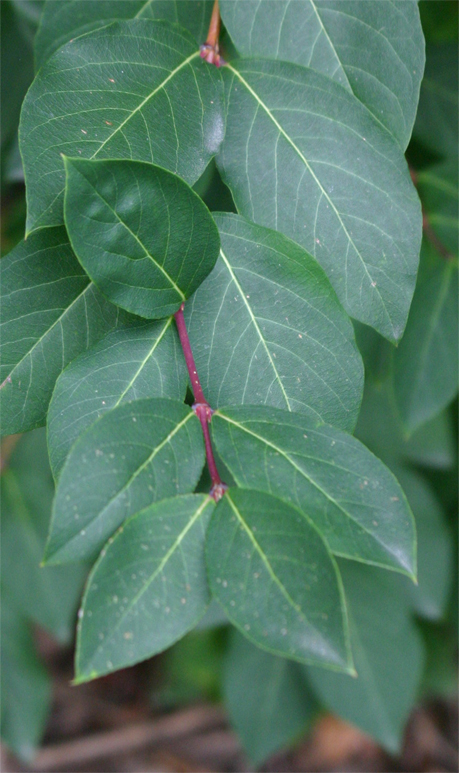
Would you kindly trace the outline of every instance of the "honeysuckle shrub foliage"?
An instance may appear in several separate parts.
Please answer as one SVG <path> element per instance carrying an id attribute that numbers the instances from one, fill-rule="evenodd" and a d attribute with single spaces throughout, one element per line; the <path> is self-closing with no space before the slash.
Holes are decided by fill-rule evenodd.
<path id="1" fill-rule="evenodd" d="M 27 197 L 26 238 L 2 260 L 3 342 L 1 403 L 3 436 L 46 427 L 49 460 L 56 487 L 46 544 L 47 515 L 41 519 L 32 555 L 23 534 L 25 556 L 30 555 L 30 596 L 19 600 L 22 618 L 5 604 L 5 625 L 12 638 L 31 636 L 22 619 L 34 619 L 64 640 L 71 635 L 72 612 L 87 567 L 91 566 L 78 615 L 75 683 L 90 680 L 161 653 L 196 627 L 231 622 L 233 630 L 225 667 L 224 692 L 232 719 L 255 763 L 295 737 L 324 705 L 362 728 L 395 753 L 421 679 L 425 648 L 413 615 L 437 621 L 444 614 L 449 588 L 451 549 L 442 509 L 423 478 L 406 464 L 452 454 L 446 422 L 439 450 L 419 435 L 455 397 L 456 167 L 450 153 L 427 170 L 411 175 L 404 154 L 414 125 L 424 67 L 424 41 L 415 0 L 262 0 L 185 0 L 47 1 L 35 39 L 36 76 L 22 104 L 19 134 Z M 27 485 L 28 453 L 42 456 L 43 510 L 54 495 L 41 433 L 21 442 L 5 477 L 4 553 L 15 533 L 10 519 L 22 480 Z M 235 202 L 220 213 L 207 209 L 202 179 L 212 161 Z M 36 680 L 36 707 L 31 710 L 38 740 L 48 686 L 32 653 L 24 672 Z M 416 290 L 423 218 L 417 187 L 429 217 Z M 7 720 L 6 740 L 24 754 L 14 721 Z M 363 351 L 368 382 L 358 432 L 367 444 L 353 436 L 363 398 Z M 41 584 L 52 583 L 57 601 L 40 600 Z M 6 570 L 6 587 L 14 589 L 17 565 Z M 224 25 L 223 52 L 219 50 L 219 11 Z M 245 692 L 251 679 L 258 688 L 248 700 Z"/>

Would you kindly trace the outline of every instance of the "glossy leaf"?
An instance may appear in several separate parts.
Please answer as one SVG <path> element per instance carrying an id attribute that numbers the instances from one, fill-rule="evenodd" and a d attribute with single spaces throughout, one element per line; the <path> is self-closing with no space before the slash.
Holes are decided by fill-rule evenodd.
<path id="1" fill-rule="evenodd" d="M 197 180 L 220 145 L 224 129 L 221 78 L 218 69 L 207 65 L 200 57 L 193 38 L 184 30 L 164 22 L 137 19 L 115 23 L 71 41 L 52 56 L 39 72 L 23 104 L 20 128 L 20 143 L 27 186 L 28 208 L 27 230 L 62 223 L 62 195 L 64 187 L 64 170 L 60 154 L 92 159 L 123 158 L 152 162 L 175 172 L 192 184 Z"/>
<path id="2" fill-rule="evenodd" d="M 59 48 L 70 39 L 118 19 L 164 19 L 186 28 L 193 36 L 197 44 L 203 43 L 206 37 L 213 0 L 96 0 L 65 0 L 47 0 L 44 7 L 39 29 L 35 39 L 35 56 L 37 69 Z"/>
<path id="3" fill-rule="evenodd" d="M 332 674 L 322 670 L 307 668 L 306 672 L 318 696 L 328 709 L 373 737 L 392 754 L 399 754 L 405 723 L 414 705 L 423 670 L 424 654 L 421 636 L 410 617 L 409 609 L 399 587 L 403 580 L 393 575 L 372 568 L 342 562 L 339 567 L 342 572 L 349 608 L 352 650 L 354 655 L 357 678 L 352 679 L 346 675 Z"/>
<path id="4" fill-rule="evenodd" d="M 352 327 L 320 266 L 305 251 L 281 234 L 255 225 L 238 216 L 221 214 L 216 216 L 222 242 L 220 257 L 215 268 L 187 305 L 185 310 L 191 343 L 206 396 L 214 408 L 230 403 L 268 404 L 296 412 L 308 413 L 341 427 L 352 430 L 358 413 L 363 383 L 363 367 L 354 341 Z"/>
<path id="5" fill-rule="evenodd" d="M 114 303 L 131 312 L 146 318 L 160 318 L 175 313 L 183 302 L 194 292 L 213 267 L 218 256 L 220 242 L 216 226 L 207 208 L 199 197 L 178 177 L 160 167 L 131 161 L 93 161 L 65 158 L 66 184 L 64 211 L 66 225 L 72 245 L 81 263 L 98 288 Z"/>
<path id="6" fill-rule="evenodd" d="M 154 502 L 170 496 L 192 491 L 199 479 L 204 461 L 204 447 L 199 420 L 190 408 L 176 401 L 162 398 L 151 398 L 121 405 L 104 415 L 81 436 L 72 448 L 61 474 L 56 493 L 50 532 L 44 558 L 48 564 L 94 557 L 106 541 L 127 518 Z"/>
<path id="7" fill-rule="evenodd" d="M 49 408 L 47 422 L 50 461 L 54 476 L 58 476 L 71 447 L 79 435 L 104 413 L 123 402 L 149 397 L 167 397 L 173 399 L 184 399 L 187 385 L 186 369 L 173 320 L 170 316 L 164 320 L 152 322 L 136 320 L 110 333 L 89 350 L 81 355 L 68 366 L 58 379 Z"/>
<path id="8" fill-rule="evenodd" d="M 224 68 L 228 103 L 227 131 L 218 160 L 224 180 L 230 188 L 239 212 L 259 224 L 276 228 L 306 248 L 322 265 L 348 313 L 395 341 L 402 335 L 414 287 L 421 237 L 421 214 L 418 200 L 409 176 L 405 160 L 397 143 L 354 96 L 322 74 L 297 65 L 269 60 L 240 60 Z"/>
<path id="9" fill-rule="evenodd" d="M 85 681 L 148 658 L 170 646 L 194 626 L 203 614 L 210 599 L 207 585 L 204 552 L 205 530 L 215 503 L 206 495 L 190 495 L 164 500 L 152 505 L 127 521 L 103 551 L 89 578 L 80 615 L 76 661 L 77 682 Z"/>
<path id="10" fill-rule="evenodd" d="M 233 630 L 226 655 L 223 686 L 225 705 L 232 723 L 252 763 L 257 767 L 274 753 L 287 746 L 305 731 L 311 723 L 317 707 L 315 699 L 302 679 L 299 665 L 284 658 L 276 657 L 251 644 L 244 636 Z"/>
<path id="11" fill-rule="evenodd" d="M 316 529 L 297 509 L 278 499 L 262 492 L 230 488 L 217 505 L 208 528 L 206 548 L 209 582 L 213 594 L 224 608 L 229 619 L 254 643 L 275 654 L 303 662 L 315 663 L 336 670 L 352 672 L 352 659 L 347 641 L 347 621 L 340 580 L 335 563 Z"/>
<path id="12" fill-rule="evenodd" d="M 445 157 L 457 157 L 458 151 L 458 50 L 456 41 L 448 44 L 428 44 L 425 73 L 421 88 L 419 104 L 416 122 L 414 129 L 414 136 L 435 153 Z"/>
<path id="13" fill-rule="evenodd" d="M 441 505 L 431 488 L 422 475 L 399 464 L 394 464 L 392 468 L 403 488 L 415 516 L 418 547 L 418 562 L 419 566 L 418 585 L 406 581 L 406 594 L 411 600 L 418 615 L 431 620 L 441 620 L 444 616 L 451 592 L 453 569 L 453 545 L 451 532 Z"/>
<path id="14" fill-rule="evenodd" d="M 1 527 L 2 557 L 1 578 L 3 592 L 17 611 L 24 617 L 44 628 L 60 642 L 70 643 L 72 639 L 78 603 L 87 571 L 85 566 L 59 567 L 40 567 L 50 520 L 54 488 L 47 456 L 45 431 L 39 430 L 22 437 L 1 477 L 2 510 Z"/>
<path id="15" fill-rule="evenodd" d="M 414 576 L 416 572 L 416 541 L 413 517 L 402 490 L 389 470 L 355 438 L 327 425 L 323 425 L 306 417 L 270 408 L 250 406 L 219 409 L 213 416 L 211 426 L 217 450 L 230 470 L 237 484 L 245 488 L 262 490 L 281 498 L 299 508 L 307 519 L 312 521 L 332 552 L 338 555 L 373 564 Z"/>
<path id="16" fill-rule="evenodd" d="M 27 431 L 44 424 L 49 401 L 57 378 L 67 364 L 117 325 L 120 312 L 116 307 L 108 303 L 90 281 L 73 254 L 64 228 L 55 228 L 35 234 L 20 244 L 0 262 L 2 293 L 1 315 L 2 319 L 2 363 L 0 371 L 0 393 L 3 435 Z"/>
<path id="17" fill-rule="evenodd" d="M 44 666 L 37 655 L 31 630 L 25 620 L 18 613 L 14 606 L 9 604 L 4 592 L 1 607 L 1 735 L 3 740 L 18 757 L 26 762 L 30 763 L 43 736 L 51 702 L 51 683 Z"/>
<path id="18" fill-rule="evenodd" d="M 370 2 L 362 0 L 270 0 L 266 3 L 254 0 L 220 0 L 223 21 L 241 55 L 245 57 L 265 57 L 287 61 L 310 67 L 333 79 L 360 99 L 373 114 L 396 138 L 404 150 L 408 143 L 415 116 L 424 64 L 424 43 L 417 2 L 381 0 Z"/>
<path id="19" fill-rule="evenodd" d="M 457 300 L 458 296 L 458 267 L 456 261 L 443 259 L 426 247 L 405 335 L 394 357 L 394 393 L 406 433 L 410 434 L 421 425 L 439 413 L 452 401 L 458 391 L 458 355 L 457 338 L 458 316 Z"/>

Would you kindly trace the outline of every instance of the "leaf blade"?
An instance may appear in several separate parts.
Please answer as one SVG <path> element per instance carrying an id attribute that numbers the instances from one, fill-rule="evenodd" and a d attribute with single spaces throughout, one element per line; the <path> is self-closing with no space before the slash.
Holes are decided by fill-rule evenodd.
<path id="1" fill-rule="evenodd" d="M 2 406 L 2 433 L 9 434 L 24 432 L 44 424 L 49 401 L 57 378 L 67 364 L 109 331 L 117 327 L 121 311 L 105 300 L 84 272 L 72 251 L 64 227 L 35 234 L 19 245 L 1 261 L 2 289 L 2 357 L 0 398 Z M 26 313 L 18 315 L 18 310 L 25 309 Z"/>
<path id="2" fill-rule="evenodd" d="M 104 415 L 79 438 L 69 454 L 57 487 L 49 538 L 45 553 L 45 563 L 57 563 L 93 557 L 114 531 L 127 518 L 154 501 L 193 490 L 199 479 L 204 462 L 204 447 L 199 421 L 191 409 L 179 402 L 162 398 L 149 398 L 121 405 Z"/>
<path id="3" fill-rule="evenodd" d="M 144 163 L 128 161 L 91 161 L 64 157 L 66 180 L 64 216 L 71 243 L 80 261 L 97 286 L 112 302 L 144 318 L 160 318 L 175 313 L 188 296 L 195 290 L 211 270 L 218 256 L 219 240 L 217 228 L 206 206 L 185 182 L 163 168 Z"/>
<path id="4" fill-rule="evenodd" d="M 244 57 L 264 57 L 282 60 L 310 67 L 333 79 L 354 94 L 397 139 L 404 150 L 408 144 L 415 116 L 424 65 L 424 43 L 417 2 L 350 2 L 324 0 L 270 0 L 269 4 L 260 3 L 256 0 L 222 0 L 221 9 L 223 20 L 240 54 Z"/>
<path id="5" fill-rule="evenodd" d="M 220 257 L 213 271 L 184 308 L 192 348 L 205 393 L 214 408 L 230 403 L 263 403 L 313 415 L 350 430 L 354 427 L 360 402 L 363 379 L 362 363 L 356 347 L 351 326 L 324 274 L 314 260 L 298 246 L 280 234 L 253 224 L 239 216 L 219 214 L 215 216 L 222 242 Z"/>
<path id="6" fill-rule="evenodd" d="M 268 492 L 296 506 L 306 517 L 311 519 L 332 552 L 351 559 L 381 566 L 413 576 L 416 572 L 416 542 L 414 520 L 403 492 L 390 471 L 357 440 L 339 430 L 313 421 L 308 417 L 260 406 L 220 408 L 213 416 L 211 428 L 217 451 L 221 455 L 238 485 Z"/>
<path id="7" fill-rule="evenodd" d="M 135 515 L 118 531 L 113 540 L 103 551 L 91 574 L 85 594 L 79 623 L 76 662 L 76 682 L 79 683 L 140 661 L 166 649 L 193 627 L 204 613 L 210 599 L 206 578 L 204 556 L 205 530 L 214 505 L 208 496 L 191 494 L 161 501 Z M 117 578 L 112 580 L 115 566 Z M 165 596 L 166 583 L 170 590 Z"/>
<path id="8" fill-rule="evenodd" d="M 344 307 L 353 317 L 373 326 L 390 340 L 398 340 L 403 331 L 414 286 L 421 236 L 420 207 L 399 147 L 386 131 L 381 128 L 357 99 L 322 75 L 304 67 L 268 60 L 241 60 L 224 68 L 229 107 L 225 138 L 218 159 L 223 178 L 230 188 L 239 212 L 262 225 L 273 226 L 305 247 L 323 266 Z"/>
<path id="9" fill-rule="evenodd" d="M 313 662 L 336 670 L 352 672 L 352 659 L 347 643 L 346 615 L 338 573 L 332 558 L 314 527 L 300 516 L 298 511 L 280 500 L 261 492 L 239 489 L 229 489 L 217 505 L 208 528 L 206 550 L 210 588 L 230 619 L 253 643 L 275 654 L 304 662 Z M 286 532 L 279 531 L 281 523 Z"/>
<path id="10" fill-rule="evenodd" d="M 393 755 L 399 753 L 405 723 L 413 706 L 422 674 L 424 650 L 420 634 L 411 618 L 403 594 L 399 593 L 396 576 L 370 568 L 341 562 L 346 593 L 350 608 L 351 638 L 357 673 L 356 680 L 306 667 L 305 672 L 317 695 L 327 707 L 346 721 L 351 722 L 374 738 Z"/>
<path id="11" fill-rule="evenodd" d="M 81 433 L 105 412 L 126 401 L 151 397 L 168 397 L 172 399 L 184 400 L 187 383 L 187 375 L 172 317 L 156 322 L 134 321 L 118 328 L 116 332 L 109 334 L 71 363 L 57 380 L 49 408 L 47 420 L 48 444 L 51 466 L 55 479 L 60 472 L 71 447 Z"/>
<path id="12" fill-rule="evenodd" d="M 69 42 L 51 57 L 36 77 L 23 106 L 20 129 L 20 143 L 28 192 L 27 233 L 40 227 L 62 223 L 63 170 L 60 153 L 87 158 L 126 158 L 158 164 L 175 172 L 193 185 L 218 149 L 224 127 L 221 77 L 216 68 L 211 68 L 201 60 L 193 39 L 183 30 L 168 23 L 138 19 L 114 23 Z M 163 136 L 171 137 L 168 143 L 160 141 Z M 175 121 L 176 110 L 181 122 Z M 75 93 L 78 109 L 75 113 Z"/>

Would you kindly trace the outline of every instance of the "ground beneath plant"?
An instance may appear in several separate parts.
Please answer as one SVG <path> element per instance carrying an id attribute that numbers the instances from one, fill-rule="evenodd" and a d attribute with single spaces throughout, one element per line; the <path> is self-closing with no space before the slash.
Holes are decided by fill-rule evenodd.
<path id="1" fill-rule="evenodd" d="M 30 766 L 23 765 L 3 747 L 1 765 L 3 773 L 65 772 L 180 773 L 234 773 L 252 771 L 235 734 L 230 727 L 223 709 L 217 705 L 199 703 L 166 711 L 152 709 L 151 686 L 156 670 L 161 668 L 161 658 L 75 688 L 70 685 L 72 674 L 72 650 L 57 647 L 50 639 L 40 633 L 39 646 L 54 678 L 54 702 L 43 746 Z M 456 702 L 441 700 L 418 706 L 410 719 L 401 757 L 393 760 L 364 734 L 331 715 L 323 716 L 309 735 L 300 741 L 292 751 L 276 755 L 261 768 L 268 773 L 301 773 L 334 771 L 391 772 L 441 773 L 458 771 L 458 710 Z"/>

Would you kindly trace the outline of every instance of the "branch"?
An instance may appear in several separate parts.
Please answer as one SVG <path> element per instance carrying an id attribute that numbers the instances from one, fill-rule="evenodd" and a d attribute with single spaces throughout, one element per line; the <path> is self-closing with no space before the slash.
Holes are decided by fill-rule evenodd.
<path id="1" fill-rule="evenodd" d="M 203 433 L 205 446 L 207 463 L 212 483 L 212 487 L 210 491 L 210 495 L 216 502 L 221 499 L 228 487 L 222 481 L 219 474 L 215 460 L 208 426 L 211 420 L 213 410 L 206 399 L 199 378 L 183 314 L 184 304 L 183 302 L 179 309 L 174 316 L 192 387 L 194 398 L 194 403 L 192 407 L 198 418 L 201 424 Z"/>
<path id="2" fill-rule="evenodd" d="M 153 717 L 147 722 L 136 723 L 127 726 L 47 747 L 39 751 L 33 762 L 33 770 L 38 771 L 63 770 L 63 767 L 85 765 L 108 755 L 125 754 L 150 745 L 173 740 L 220 725 L 223 720 L 223 713 L 215 707 L 195 706 L 171 715 L 157 718 Z"/>

